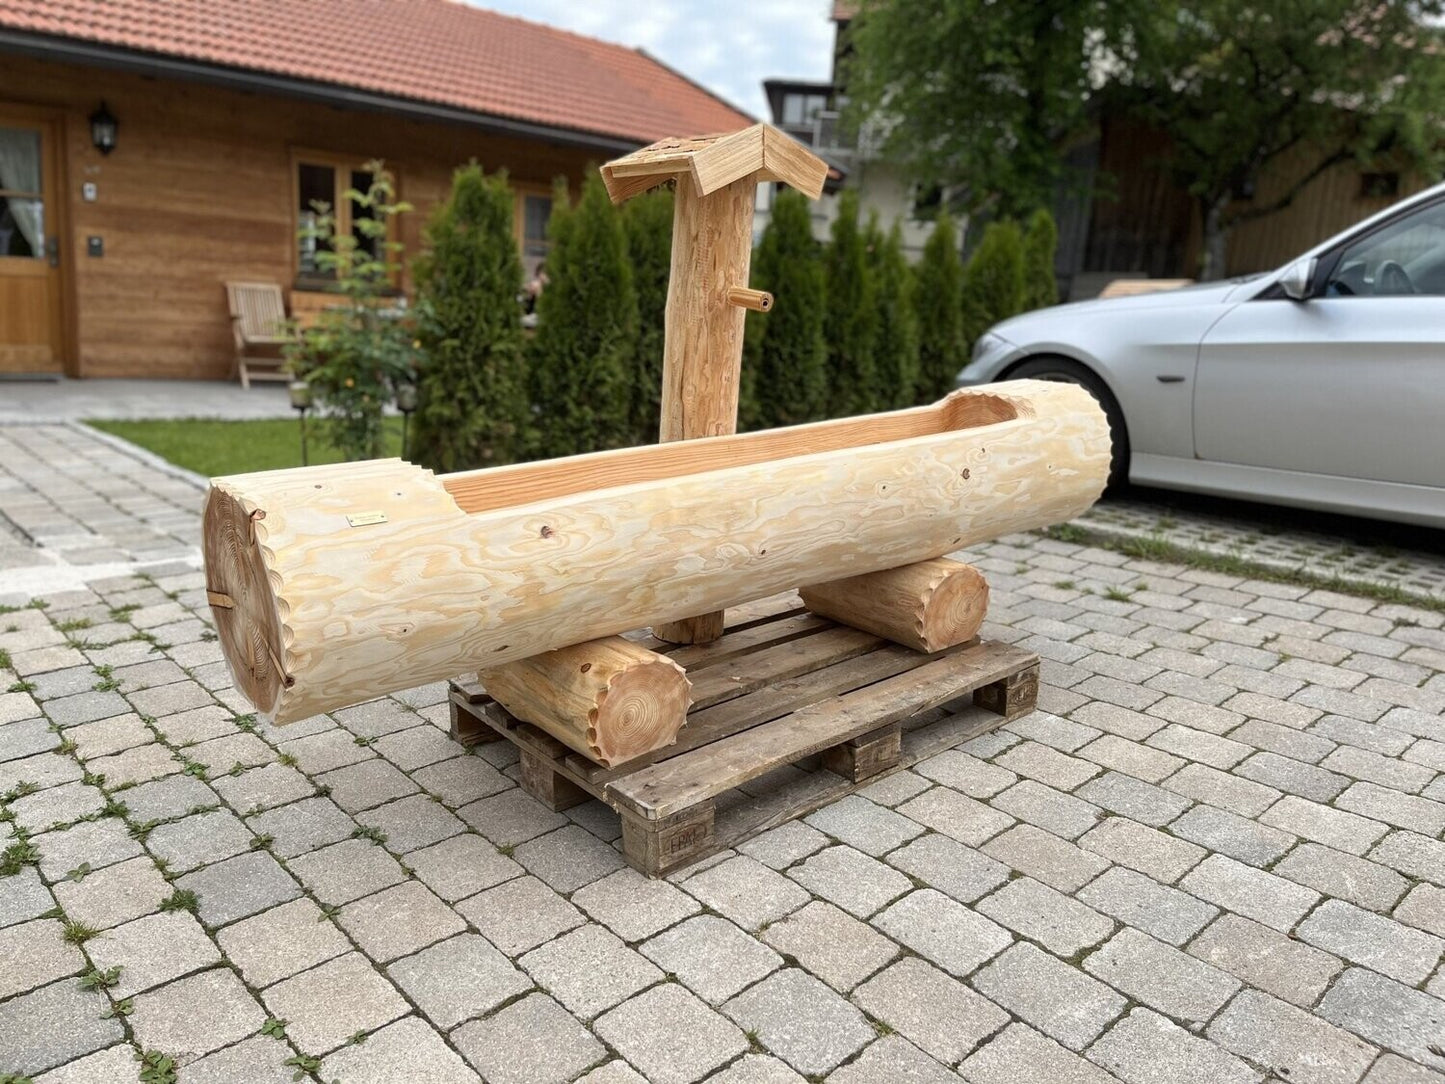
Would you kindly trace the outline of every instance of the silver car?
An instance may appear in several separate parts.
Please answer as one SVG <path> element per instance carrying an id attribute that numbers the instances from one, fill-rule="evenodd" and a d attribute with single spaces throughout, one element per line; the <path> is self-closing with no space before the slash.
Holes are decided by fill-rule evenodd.
<path id="1" fill-rule="evenodd" d="M 1031 312 L 997 324 L 981 337 L 957 381 L 963 386 L 1024 377 L 1065 380 L 1084 385 L 1101 401 L 1115 438 L 1111 483 L 1123 481 L 1408 522 L 1445 529 L 1445 185 L 1438 185 L 1358 224 L 1273 273 L 1138 296 L 1069 304 Z"/>

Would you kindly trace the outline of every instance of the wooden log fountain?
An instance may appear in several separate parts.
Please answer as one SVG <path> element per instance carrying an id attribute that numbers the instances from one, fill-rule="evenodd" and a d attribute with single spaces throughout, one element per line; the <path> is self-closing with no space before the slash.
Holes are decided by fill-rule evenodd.
<path id="1" fill-rule="evenodd" d="M 215 478 L 203 515 L 207 581 L 221 643 L 239 688 L 262 713 L 281 724 L 434 681 L 790 590 L 926 561 L 981 541 L 1070 519 L 1088 508 L 1103 490 L 1111 443 L 1104 414 L 1086 390 L 1060 382 L 1021 381 L 956 392 L 933 406 L 777 430 L 656 445 L 443 476 L 394 459 Z"/>

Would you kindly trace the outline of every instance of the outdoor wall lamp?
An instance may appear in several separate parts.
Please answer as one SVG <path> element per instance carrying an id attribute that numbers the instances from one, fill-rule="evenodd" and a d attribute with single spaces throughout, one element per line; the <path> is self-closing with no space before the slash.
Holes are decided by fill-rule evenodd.
<path id="1" fill-rule="evenodd" d="M 93 145 L 103 155 L 107 155 L 115 149 L 117 139 L 118 121 L 109 111 L 103 100 L 99 108 L 88 117 Z"/>

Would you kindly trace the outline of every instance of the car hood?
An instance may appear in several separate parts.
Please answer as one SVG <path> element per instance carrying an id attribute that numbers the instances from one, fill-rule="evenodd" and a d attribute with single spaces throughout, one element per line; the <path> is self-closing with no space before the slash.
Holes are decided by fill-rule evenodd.
<path id="1" fill-rule="evenodd" d="M 1070 321 L 1097 316 L 1122 314 L 1149 310 L 1217 305 L 1228 301 L 1245 287 L 1263 282 L 1264 274 L 1238 278 L 1125 297 L 1095 299 L 1054 306 L 1013 317 L 993 326 L 990 331 L 1012 342 L 1024 342 L 1033 337 L 1029 332 L 1041 319 Z"/>

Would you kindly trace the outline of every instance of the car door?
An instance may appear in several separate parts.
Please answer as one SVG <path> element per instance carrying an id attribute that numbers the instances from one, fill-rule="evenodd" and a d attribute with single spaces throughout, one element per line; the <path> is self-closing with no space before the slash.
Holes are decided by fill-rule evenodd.
<path id="1" fill-rule="evenodd" d="M 1394 483 L 1445 486 L 1445 292 L 1445 198 L 1406 210 L 1346 239 L 1319 257 L 1308 300 L 1290 300 L 1277 285 L 1230 311 L 1208 331 L 1201 345 L 1193 407 L 1196 457 L 1212 462 Z"/>

